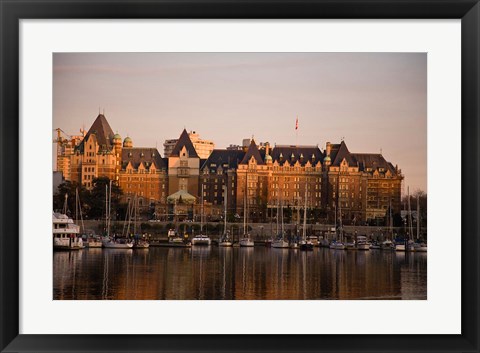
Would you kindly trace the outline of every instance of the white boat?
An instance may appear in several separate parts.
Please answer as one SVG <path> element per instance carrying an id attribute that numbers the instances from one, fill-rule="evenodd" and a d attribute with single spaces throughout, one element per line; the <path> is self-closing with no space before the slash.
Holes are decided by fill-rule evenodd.
<path id="1" fill-rule="evenodd" d="M 254 245 L 254 241 L 248 237 L 248 234 L 247 237 L 244 238 L 239 240 L 240 247 L 253 247 Z"/>
<path id="2" fill-rule="evenodd" d="M 342 242 L 338 242 L 335 240 L 331 242 L 329 246 L 330 249 L 339 250 L 344 250 L 346 249 L 344 244 Z"/>
<path id="3" fill-rule="evenodd" d="M 126 237 L 117 238 L 115 234 L 112 238 L 110 235 L 110 228 L 111 196 L 111 187 L 112 182 L 111 179 L 109 184 L 110 188 L 110 194 L 109 192 L 108 185 L 106 185 L 106 227 L 107 235 L 103 238 L 102 243 L 103 248 L 118 249 L 133 249 L 133 244 L 128 238 L 129 229 L 130 225 L 130 221 L 133 205 L 131 206 L 130 201 L 127 209 L 128 225 L 127 231 L 124 235 Z"/>
<path id="4" fill-rule="evenodd" d="M 427 244 L 424 242 L 420 242 L 419 244 L 420 234 L 420 210 L 419 195 L 417 195 L 417 243 L 414 244 L 414 251 L 417 252 L 427 252 Z"/>
<path id="5" fill-rule="evenodd" d="M 305 183 L 305 202 L 304 206 L 303 225 L 303 236 L 302 240 L 297 244 L 300 248 L 300 250 L 306 251 L 313 250 L 313 248 L 314 244 L 307 238 L 306 233 L 307 205 L 307 183 Z"/>
<path id="6" fill-rule="evenodd" d="M 225 187 L 224 185 L 224 230 L 223 235 L 220 240 L 218 244 L 221 247 L 230 247 L 233 245 L 233 241 L 230 239 L 230 235 L 227 231 L 227 194 L 228 194 L 226 185 Z"/>
<path id="7" fill-rule="evenodd" d="M 245 178 L 244 197 L 244 234 L 243 238 L 239 240 L 239 243 L 240 247 L 253 247 L 254 245 L 254 241 L 250 238 L 250 234 L 248 232 L 248 228 L 247 223 L 248 225 L 248 218 L 247 220 L 248 215 L 247 198 L 246 199 L 247 189 L 247 184 L 248 174 L 247 172 L 247 177 Z"/>
<path id="8" fill-rule="evenodd" d="M 134 244 L 128 240 L 123 238 L 121 239 L 105 238 L 102 243 L 104 248 L 117 249 L 132 249 Z"/>
<path id="9" fill-rule="evenodd" d="M 210 246 L 211 244 L 211 240 L 207 235 L 203 234 L 203 228 L 204 208 L 204 203 L 203 198 L 204 190 L 204 186 L 202 183 L 201 200 L 201 226 L 200 230 L 201 234 L 194 236 L 191 242 L 193 246 Z"/>
<path id="10" fill-rule="evenodd" d="M 134 242 L 133 247 L 135 249 L 148 249 L 149 247 L 149 243 L 147 241 L 143 240 L 139 240 Z"/>
<path id="11" fill-rule="evenodd" d="M 56 250 L 76 250 L 84 248 L 83 241 L 80 235 L 80 227 L 75 224 L 71 218 L 64 214 L 60 213 L 53 213 L 53 248 Z"/>
<path id="12" fill-rule="evenodd" d="M 86 248 L 100 248 L 102 247 L 102 243 L 101 239 L 96 236 L 88 236 L 83 242 Z"/>
<path id="13" fill-rule="evenodd" d="M 364 236 L 357 236 L 357 243 L 356 243 L 358 251 L 359 250 L 369 250 L 371 245 L 367 242 L 367 238 Z"/>
<path id="14" fill-rule="evenodd" d="M 206 235 L 201 234 L 193 237 L 192 242 L 191 240 L 192 245 L 197 246 L 207 246 L 211 245 L 211 239 Z"/>
<path id="15" fill-rule="evenodd" d="M 406 248 L 404 243 L 399 243 L 394 245 L 395 251 L 405 251 Z"/>
<path id="16" fill-rule="evenodd" d="M 294 249 L 298 249 L 300 248 L 299 243 L 295 242 L 292 242 L 289 247 L 289 248 Z"/>
<path id="17" fill-rule="evenodd" d="M 271 246 L 273 248 L 288 248 L 290 247 L 289 243 L 285 240 L 281 238 L 279 239 L 273 240 Z"/>
<path id="18" fill-rule="evenodd" d="M 343 242 L 343 232 L 342 221 L 341 206 L 341 202 L 340 204 L 339 210 L 340 216 L 340 238 L 339 240 L 335 239 L 330 243 L 329 247 L 330 249 L 339 250 L 345 250 L 346 248 L 344 243 Z M 337 235 L 337 231 L 336 224 L 337 217 L 336 204 L 335 207 L 335 228 L 336 232 L 335 236 Z"/>
<path id="19" fill-rule="evenodd" d="M 280 211 L 281 225 L 281 230 L 276 239 L 273 240 L 271 246 L 273 248 L 290 248 L 290 246 L 289 242 L 285 240 L 284 233 L 284 226 L 283 207 L 283 203 L 282 201 L 282 206 Z M 279 204 L 277 201 L 277 221 L 278 219 L 278 214 Z"/>
<path id="20" fill-rule="evenodd" d="M 346 242 L 345 245 L 345 249 L 350 250 L 357 250 L 355 241 L 350 241 L 352 242 Z"/>
<path id="21" fill-rule="evenodd" d="M 392 250 L 394 249 L 394 245 L 391 240 L 387 239 L 381 243 L 380 248 L 383 250 Z"/>

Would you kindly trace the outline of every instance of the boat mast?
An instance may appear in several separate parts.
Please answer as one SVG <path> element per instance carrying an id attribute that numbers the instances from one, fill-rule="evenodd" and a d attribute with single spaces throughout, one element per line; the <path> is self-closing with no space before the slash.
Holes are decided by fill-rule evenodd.
<path id="1" fill-rule="evenodd" d="M 204 190 L 204 185 L 202 182 L 201 201 L 201 229 L 200 234 L 203 234 L 203 224 L 204 208 L 203 196 Z"/>
<path id="2" fill-rule="evenodd" d="M 391 199 L 389 202 L 389 223 L 391 238 L 392 242 L 394 240 L 393 233 L 393 223 L 392 214 L 391 203 Z"/>
<path id="3" fill-rule="evenodd" d="M 225 205 L 224 210 L 224 234 L 226 237 L 227 231 L 227 185 L 225 185 L 224 188 L 225 195 L 224 200 Z"/>
<path id="4" fill-rule="evenodd" d="M 277 198 L 276 202 L 277 200 L 276 215 L 276 233 L 278 237 L 279 231 L 279 219 L 280 215 L 279 213 L 280 209 L 279 205 L 280 207 L 278 196 L 277 194 Z"/>
<path id="5" fill-rule="evenodd" d="M 335 237 L 335 241 L 337 237 L 336 238 L 337 232 L 337 212 L 336 203 L 334 203 L 334 221 Z"/>
<path id="6" fill-rule="evenodd" d="M 305 189 L 305 199 L 304 212 L 303 229 L 303 240 L 306 241 L 306 225 L 307 207 L 307 184 L 306 182 Z"/>
<path id="7" fill-rule="evenodd" d="M 111 202 L 112 184 L 112 180 L 110 180 L 109 183 L 109 197 L 108 220 L 108 231 L 107 229 L 108 235 L 110 231 L 111 219 Z"/>
<path id="8" fill-rule="evenodd" d="M 79 195 L 78 188 L 76 188 L 76 222 L 77 220 L 77 211 L 79 211 L 81 222 L 82 233 L 83 232 L 85 232 L 85 228 L 84 225 L 82 212 L 81 208 L 81 204 Z"/>
<path id="9" fill-rule="evenodd" d="M 419 196 L 417 193 L 417 235 L 416 239 L 418 240 L 420 237 L 420 209 Z"/>
<path id="10" fill-rule="evenodd" d="M 63 209 L 63 214 L 67 215 L 68 205 L 68 193 L 66 193 L 65 196 L 64 204 Z"/>
<path id="11" fill-rule="evenodd" d="M 413 239 L 412 219 L 411 210 L 410 198 L 409 191 L 409 187 L 407 188 L 408 198 L 408 208 L 409 232 L 409 240 L 411 236 L 412 238 Z"/>
<path id="12" fill-rule="evenodd" d="M 340 242 L 343 242 L 343 230 L 342 219 L 341 204 L 341 200 L 339 203 L 339 216 L 340 216 L 339 220 L 340 236 Z"/>
<path id="13" fill-rule="evenodd" d="M 109 236 L 108 225 L 108 186 L 109 185 L 105 184 L 105 230 L 107 234 L 107 238 Z"/>
<path id="14" fill-rule="evenodd" d="M 135 194 L 133 206 L 134 222 L 134 227 L 133 231 L 134 237 L 136 234 L 137 216 L 137 207 L 138 201 L 137 194 Z"/>

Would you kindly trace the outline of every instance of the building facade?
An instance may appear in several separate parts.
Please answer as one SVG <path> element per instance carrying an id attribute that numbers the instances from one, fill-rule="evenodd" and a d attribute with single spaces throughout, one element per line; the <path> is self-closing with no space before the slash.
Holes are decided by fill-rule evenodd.
<path id="1" fill-rule="evenodd" d="M 257 144 L 253 138 L 234 148 L 213 149 L 214 142 L 198 145 L 199 137 L 195 132 L 188 133 L 184 128 L 178 139 L 165 141 L 165 147 L 169 157 L 163 158 L 155 147 L 134 147 L 132 139 L 128 136 L 122 141 L 121 136 L 114 133 L 104 115 L 100 113 L 86 134 L 69 140 L 58 138 L 61 144 L 57 151 L 57 170 L 61 171 L 65 180 L 73 180 L 91 190 L 94 178 L 105 177 L 118 183 L 126 198 L 138 196 L 140 205 L 155 205 L 161 208 L 163 213 L 171 213 L 188 200 L 188 217 L 198 217 L 202 209 L 212 221 L 221 219 L 225 212 L 225 198 L 227 203 L 227 218 L 240 220 L 246 214 L 250 223 L 254 222 L 277 219 L 280 208 L 289 214 L 292 221 L 299 221 L 298 211 L 306 205 L 313 217 L 329 223 L 340 220 L 345 224 L 357 224 L 384 219 L 387 215 L 400 213 L 403 175 L 398 167 L 385 160 L 382 154 L 360 153 L 351 153 L 344 140 L 335 145 L 327 141 L 324 151 L 317 146 L 278 145 L 272 148 L 268 142 Z"/>

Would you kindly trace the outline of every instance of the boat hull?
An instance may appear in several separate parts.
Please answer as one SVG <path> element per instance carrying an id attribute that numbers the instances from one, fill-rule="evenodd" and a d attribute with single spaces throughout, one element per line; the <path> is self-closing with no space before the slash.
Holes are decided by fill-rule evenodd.
<path id="1" fill-rule="evenodd" d="M 194 238 L 193 240 L 192 238 L 192 245 L 197 246 L 210 246 L 211 244 L 211 240 L 209 239 L 198 239 Z"/>
<path id="2" fill-rule="evenodd" d="M 271 245 L 272 248 L 284 248 L 282 249 L 288 248 L 290 247 L 289 243 L 283 240 L 276 240 L 278 241 L 273 241 Z"/>
<path id="3" fill-rule="evenodd" d="M 118 243 L 110 241 L 103 242 L 103 248 L 118 249 L 131 249 L 133 248 L 133 244 L 131 243 Z"/>
<path id="4" fill-rule="evenodd" d="M 254 245 L 254 244 L 253 240 L 249 239 L 241 239 L 239 243 L 240 247 L 253 247 Z"/>

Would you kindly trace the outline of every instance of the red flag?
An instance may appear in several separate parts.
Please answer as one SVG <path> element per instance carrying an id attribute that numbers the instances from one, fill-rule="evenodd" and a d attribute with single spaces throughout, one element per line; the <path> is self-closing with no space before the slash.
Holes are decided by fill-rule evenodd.
<path id="1" fill-rule="evenodd" d="M 298 130 L 298 118 L 297 116 L 296 121 L 295 130 Z"/>

